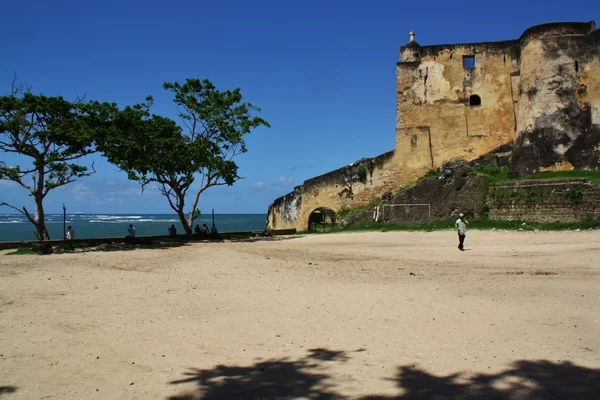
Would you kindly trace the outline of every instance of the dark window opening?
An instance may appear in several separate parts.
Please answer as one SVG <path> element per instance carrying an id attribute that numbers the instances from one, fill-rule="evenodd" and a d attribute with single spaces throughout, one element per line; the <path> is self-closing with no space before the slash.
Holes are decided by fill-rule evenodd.
<path id="1" fill-rule="evenodd" d="M 471 95 L 469 99 L 469 105 L 472 106 L 480 106 L 481 104 L 481 98 L 477 95 Z"/>
<path id="2" fill-rule="evenodd" d="M 449 58 L 452 59 L 453 57 L 453 53 L 451 53 Z"/>
<path id="3" fill-rule="evenodd" d="M 418 51 L 416 54 L 416 58 L 419 58 L 420 57 L 420 53 Z"/>
<path id="4" fill-rule="evenodd" d="M 575 61 L 575 72 L 577 72 L 578 74 L 579 70 L 579 62 L 577 61 Z"/>
<path id="5" fill-rule="evenodd" d="M 475 57 L 473 56 L 463 56 L 463 67 L 470 70 L 475 69 Z"/>
<path id="6" fill-rule="evenodd" d="M 504 64 L 506 64 L 506 53 L 504 53 Z"/>

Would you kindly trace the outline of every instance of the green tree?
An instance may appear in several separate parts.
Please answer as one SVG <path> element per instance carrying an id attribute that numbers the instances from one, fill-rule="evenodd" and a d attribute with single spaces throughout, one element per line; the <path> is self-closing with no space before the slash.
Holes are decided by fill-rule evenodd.
<path id="1" fill-rule="evenodd" d="M 109 160 L 127 173 L 130 179 L 138 181 L 142 186 L 152 183 L 156 183 L 172 209 L 176 212 L 187 234 L 192 234 L 194 220 L 201 214 L 198 205 L 201 194 L 210 187 L 233 184 L 240 179 L 235 157 L 247 151 L 244 136 L 260 126 L 270 127 L 267 121 L 253 114 L 261 109 L 243 101 L 240 89 L 220 91 L 208 80 L 187 79 L 185 83 L 164 83 L 163 88 L 172 93 L 174 102 L 179 112 L 180 125 L 171 119 L 151 114 L 152 98 L 148 97 L 145 103 L 124 109 L 116 120 L 116 129 L 96 145 Z M 192 206 L 186 210 L 186 197 L 191 194 Z"/>
<path id="2" fill-rule="evenodd" d="M 0 161 L 0 179 L 12 181 L 24 188 L 33 199 L 35 206 L 33 215 L 25 206 L 20 207 L 0 201 L 0 206 L 9 207 L 24 215 L 35 227 L 36 235 L 43 240 L 50 239 L 45 224 L 43 201 L 50 191 L 73 182 L 78 178 L 96 173 L 92 164 L 90 168 L 81 165 L 77 162 L 80 158 L 93 152 L 92 144 L 94 136 L 101 130 L 110 129 L 110 116 L 115 114 L 116 106 L 112 104 L 95 102 L 85 102 L 81 99 L 71 102 L 59 97 L 50 97 L 32 94 L 29 90 L 23 90 L 14 86 L 10 94 L 0 97 L 0 151 L 20 155 L 27 166 L 18 165 L 10 166 L 4 161 Z"/>

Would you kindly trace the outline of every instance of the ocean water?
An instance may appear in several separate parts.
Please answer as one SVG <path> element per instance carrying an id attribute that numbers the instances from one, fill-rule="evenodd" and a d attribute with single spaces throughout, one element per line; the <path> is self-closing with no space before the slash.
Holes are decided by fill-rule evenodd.
<path id="1" fill-rule="evenodd" d="M 171 214 L 66 214 L 66 226 L 72 226 L 75 232 L 75 238 L 125 237 L 130 224 L 134 224 L 137 236 L 156 235 L 168 235 L 168 227 L 174 224 L 177 229 L 177 233 L 185 233 L 177 215 Z M 233 232 L 240 231 L 261 230 L 265 228 L 267 214 L 215 214 L 215 224 L 220 232 Z M 34 227 L 25 217 L 19 214 L 0 214 L 0 241 L 10 241 L 35 240 Z M 52 239 L 61 239 L 63 235 L 63 214 L 47 214 L 46 219 L 46 226 Z M 195 220 L 194 224 L 202 224 L 206 223 L 209 229 L 212 225 L 212 215 L 207 215 Z"/>

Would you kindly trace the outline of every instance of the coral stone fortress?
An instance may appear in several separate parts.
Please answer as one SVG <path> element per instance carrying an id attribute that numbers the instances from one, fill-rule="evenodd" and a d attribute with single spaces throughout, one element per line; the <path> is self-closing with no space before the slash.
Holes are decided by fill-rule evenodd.
<path id="1" fill-rule="evenodd" d="M 458 157 L 470 160 L 495 154 L 504 158 L 512 171 L 522 175 L 531 175 L 543 170 L 574 169 L 598 169 L 600 154 L 600 32 L 593 21 L 582 23 L 554 23 L 535 26 L 526 30 L 519 39 L 497 42 L 421 46 L 416 42 L 415 32 L 410 32 L 410 41 L 400 48 L 400 58 L 396 70 L 396 149 L 308 180 L 288 194 L 275 200 L 269 207 L 268 228 L 307 230 L 310 216 L 317 209 L 338 210 L 366 204 L 371 198 L 413 182 L 432 168 L 438 168 L 446 161 Z"/>

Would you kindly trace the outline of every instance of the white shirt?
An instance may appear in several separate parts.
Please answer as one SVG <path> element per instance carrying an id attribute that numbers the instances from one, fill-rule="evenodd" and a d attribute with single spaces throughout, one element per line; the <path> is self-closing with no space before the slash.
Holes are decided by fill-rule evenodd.
<path id="1" fill-rule="evenodd" d="M 74 231 L 72 229 L 68 229 L 70 230 L 67 230 L 66 237 L 67 240 L 71 240 L 74 239 Z"/>
<path id="2" fill-rule="evenodd" d="M 459 219 L 456 220 L 455 225 L 458 229 L 458 233 L 461 235 L 466 235 L 466 224 L 468 224 L 468 221 L 464 220 L 464 221 L 459 218 Z"/>
<path id="3" fill-rule="evenodd" d="M 129 229 L 128 227 L 128 230 L 130 237 L 134 238 L 136 235 L 136 231 L 134 227 L 130 227 Z"/>

